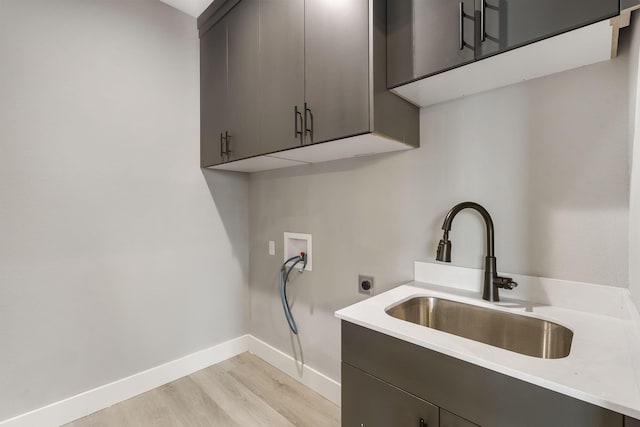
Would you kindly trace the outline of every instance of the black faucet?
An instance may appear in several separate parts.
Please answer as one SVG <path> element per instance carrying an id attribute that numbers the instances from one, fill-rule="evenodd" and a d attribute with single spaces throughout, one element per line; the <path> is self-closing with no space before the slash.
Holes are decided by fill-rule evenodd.
<path id="1" fill-rule="evenodd" d="M 487 234 L 486 242 L 487 246 L 487 254 L 485 258 L 485 265 L 483 294 L 482 298 L 488 301 L 495 302 L 499 302 L 499 288 L 512 289 L 518 285 L 511 278 L 498 276 L 494 251 L 494 229 L 493 222 L 490 215 L 486 209 L 477 203 L 471 202 L 464 202 L 456 205 L 449 211 L 445 218 L 442 228 L 444 230 L 443 237 L 440 241 L 438 246 L 436 260 L 438 261 L 451 262 L 451 243 L 448 239 L 448 234 L 451 229 L 451 223 L 454 217 L 463 209 L 470 208 L 475 210 L 480 213 L 484 220 Z"/>

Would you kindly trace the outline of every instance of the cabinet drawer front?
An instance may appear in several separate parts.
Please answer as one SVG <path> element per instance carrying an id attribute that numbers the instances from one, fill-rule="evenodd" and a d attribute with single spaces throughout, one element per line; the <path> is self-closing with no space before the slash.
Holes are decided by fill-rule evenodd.
<path id="1" fill-rule="evenodd" d="M 541 387 L 537 386 L 383 334 L 343 321 L 342 326 L 342 361 L 364 371 L 455 414 L 482 426 L 497 427 L 529 426 L 534 427 L 621 427 L 623 423 L 622 415 Z"/>
<path id="2" fill-rule="evenodd" d="M 421 427 L 421 418 L 425 427 L 439 427 L 439 408 L 400 389 L 384 382 L 362 371 L 347 364 L 342 363 L 342 427 L 387 427 L 394 426 Z"/>

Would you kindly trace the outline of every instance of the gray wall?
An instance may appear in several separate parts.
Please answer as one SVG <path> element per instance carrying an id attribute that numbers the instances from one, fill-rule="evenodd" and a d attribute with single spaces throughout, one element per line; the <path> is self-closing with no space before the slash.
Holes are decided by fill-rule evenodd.
<path id="1" fill-rule="evenodd" d="M 0 244 L 0 420 L 16 415 L 241 335 L 249 330 L 245 302 L 248 298 L 248 177 L 199 171 L 199 125 L 198 40 L 194 19 L 156 0 L 2 0 L 0 8 Z"/>
<path id="2" fill-rule="evenodd" d="M 638 61 L 640 57 L 640 12 L 635 11 L 632 16 L 630 44 L 629 78 L 630 84 L 630 106 L 631 114 L 630 121 L 631 163 L 630 217 L 629 248 L 629 268 L 630 290 L 636 306 L 640 311 L 640 132 L 636 132 L 640 127 L 640 107 L 638 103 L 640 99 L 637 92 L 639 87 L 640 73 Z"/>
<path id="3" fill-rule="evenodd" d="M 496 247 L 499 271 L 606 284 L 621 287 L 628 287 L 629 176 L 628 161 L 628 49 L 618 59 L 531 81 L 421 110 L 421 148 L 409 152 L 354 159 L 253 174 L 250 183 L 251 292 L 252 334 L 292 355 L 292 344 L 277 293 L 277 271 L 282 259 L 282 232 L 287 231 L 313 233 L 313 271 L 300 275 L 290 287 L 305 363 L 339 380 L 340 344 L 339 321 L 332 316 L 335 310 L 363 299 L 357 292 L 357 273 L 375 275 L 377 293 L 413 278 L 413 260 L 433 260 L 445 212 L 457 202 L 469 200 L 483 204 L 492 214 L 496 227 Z M 454 265 L 481 268 L 484 254 L 484 230 L 477 214 L 464 212 L 454 220 L 452 235 Z M 267 255 L 268 239 L 278 243 L 277 257 Z"/>

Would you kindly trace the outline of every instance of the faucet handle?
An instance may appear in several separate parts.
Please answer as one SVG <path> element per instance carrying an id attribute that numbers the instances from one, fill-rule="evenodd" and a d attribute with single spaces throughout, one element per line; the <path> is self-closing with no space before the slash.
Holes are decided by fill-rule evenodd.
<path id="1" fill-rule="evenodd" d="M 498 276 L 494 278 L 494 285 L 499 288 L 508 289 L 506 290 L 511 290 L 516 287 L 517 287 L 518 283 L 512 280 L 514 279 L 507 277 L 502 277 Z"/>

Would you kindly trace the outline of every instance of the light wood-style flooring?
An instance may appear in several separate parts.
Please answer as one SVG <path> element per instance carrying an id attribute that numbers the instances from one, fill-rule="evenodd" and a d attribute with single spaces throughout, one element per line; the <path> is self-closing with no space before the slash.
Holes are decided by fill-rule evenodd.
<path id="1" fill-rule="evenodd" d="M 201 426 L 269 426 L 290 426 L 328 427 L 340 425 L 340 408 L 334 404 L 257 357 L 247 352 L 233 358 L 162 386 L 66 425 L 66 427 L 112 427 L 178 426 L 182 427 Z"/>

